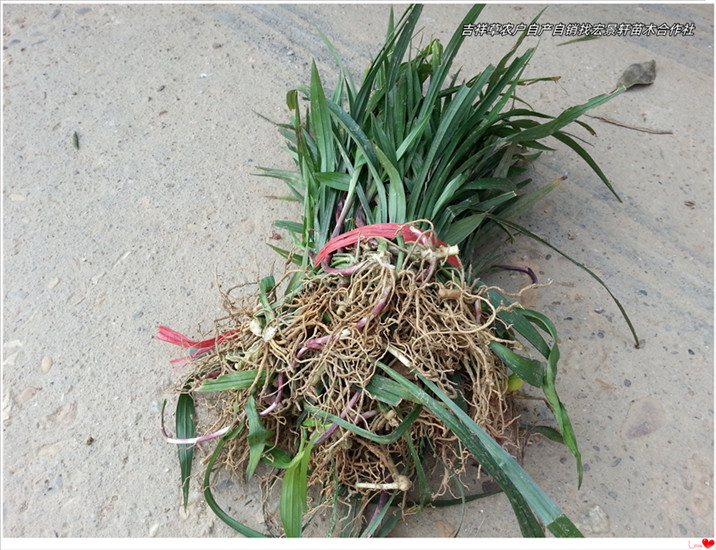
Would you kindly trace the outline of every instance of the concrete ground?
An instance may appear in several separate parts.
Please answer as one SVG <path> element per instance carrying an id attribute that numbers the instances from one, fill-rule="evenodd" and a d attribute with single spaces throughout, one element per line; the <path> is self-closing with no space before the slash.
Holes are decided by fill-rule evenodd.
<path id="1" fill-rule="evenodd" d="M 168 363 L 180 352 L 155 338 L 160 324 L 198 338 L 222 312 L 215 275 L 233 285 L 283 265 L 265 244 L 275 234 L 275 219 L 299 219 L 298 206 L 268 197 L 285 193 L 282 184 L 257 177 L 258 165 L 292 169 L 279 134 L 255 113 L 286 121 L 285 91 L 308 82 L 313 57 L 326 83 L 335 82 L 337 71 L 315 28 L 320 28 L 346 57 L 347 65 L 357 78 L 383 41 L 390 5 L 267 5 L 3 4 L 3 239 L 2 516 L 4 537 L 233 537 L 237 534 L 213 516 L 194 485 L 187 514 L 181 508 L 177 451 L 159 437 L 159 408 L 180 376 Z M 521 222 L 601 274 L 631 315 L 643 344 L 637 350 L 614 302 L 591 278 L 549 249 L 523 238 L 505 248 L 506 262 L 528 265 L 553 284 L 532 293 L 529 301 L 557 323 L 563 356 L 558 384 L 583 451 L 586 478 L 578 491 L 573 459 L 563 447 L 545 440 L 527 449 L 525 468 L 587 536 L 677 538 L 681 548 L 714 535 L 713 374 L 713 5 L 551 5 L 540 19 L 545 23 L 695 23 L 693 36 L 610 37 L 559 47 L 566 39 L 544 34 L 526 76 L 563 76 L 559 82 L 533 85 L 521 94 L 538 110 L 551 113 L 611 90 L 628 64 L 656 60 L 656 83 L 630 90 L 592 113 L 626 125 L 670 132 L 651 133 L 585 117 L 598 136 L 575 129 L 624 200 L 618 203 L 581 159 L 563 147 L 542 156 L 530 170 L 538 184 L 569 178 Z M 460 537 L 511 537 L 520 535 L 506 499 L 500 496 L 469 504 Z M 500 59 L 515 38 L 468 37 L 456 64 L 469 76 Z M 256 488 L 228 478 L 216 495 L 238 517 L 261 530 L 263 518 Z M 460 509 L 440 509 L 407 518 L 394 532 L 400 536 L 449 536 L 459 523 Z M 428 5 L 422 19 L 423 37 L 447 40 L 468 8 L 454 5 Z M 529 23 L 542 6 L 489 5 L 479 20 L 494 23 Z M 525 282 L 520 274 L 499 278 L 514 290 Z"/>

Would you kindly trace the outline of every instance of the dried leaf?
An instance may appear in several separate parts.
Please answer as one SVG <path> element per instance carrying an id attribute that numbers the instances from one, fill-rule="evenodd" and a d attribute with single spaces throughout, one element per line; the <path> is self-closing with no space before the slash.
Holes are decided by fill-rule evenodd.
<path id="1" fill-rule="evenodd" d="M 617 87 L 623 86 L 627 89 L 635 85 L 646 85 L 651 84 L 654 82 L 656 75 L 655 59 L 650 61 L 641 63 L 635 63 L 629 66 L 618 80 Z"/>

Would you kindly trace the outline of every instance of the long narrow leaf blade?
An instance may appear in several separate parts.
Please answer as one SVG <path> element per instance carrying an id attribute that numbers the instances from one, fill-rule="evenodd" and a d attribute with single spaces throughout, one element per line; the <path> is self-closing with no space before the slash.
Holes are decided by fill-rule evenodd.
<path id="1" fill-rule="evenodd" d="M 519 141 L 517 142 L 538 140 L 552 135 L 581 116 L 588 111 L 612 99 L 625 91 L 625 87 L 620 87 L 612 92 L 594 97 L 583 104 L 574 106 L 567 109 L 558 116 L 550 121 L 521 131 L 504 138 L 504 141 Z"/>
<path id="2" fill-rule="evenodd" d="M 176 428 L 177 438 L 182 439 L 190 439 L 195 437 L 196 431 L 196 415 L 193 397 L 189 394 L 183 393 L 178 397 L 176 412 Z M 178 449 L 182 487 L 184 508 L 186 509 L 188 501 L 189 486 L 189 482 L 191 475 L 193 456 L 193 445 L 183 444 L 179 444 Z"/>
<path id="3" fill-rule="evenodd" d="M 500 485 L 510 500 L 524 536 L 545 536 L 530 508 L 537 514 L 542 522 L 557 536 L 581 536 L 579 530 L 567 519 L 559 508 L 542 490 L 508 453 L 463 411 L 430 381 L 418 374 L 419 379 L 433 392 L 452 413 L 448 412 L 441 403 L 430 397 L 427 393 L 383 363 L 377 362 L 378 366 L 412 393 L 415 400 L 425 405 L 457 435 L 480 463 Z"/>
<path id="4" fill-rule="evenodd" d="M 220 439 L 215 449 L 210 458 L 205 471 L 203 483 L 204 496 L 207 503 L 214 513 L 229 526 L 244 536 L 252 538 L 266 538 L 266 535 L 248 527 L 237 521 L 226 513 L 218 504 L 214 498 L 211 489 L 211 473 L 218 457 L 221 453 L 225 444 L 243 429 L 243 422 L 233 431 Z"/>
<path id="5" fill-rule="evenodd" d="M 544 370 L 540 362 L 535 360 L 524 357 L 511 350 L 499 342 L 493 341 L 489 346 L 508 367 L 524 381 L 536 387 L 541 388 L 543 382 Z"/>
<path id="6" fill-rule="evenodd" d="M 250 480 L 261 458 L 269 436 L 271 433 L 263 427 L 258 413 L 256 407 L 255 399 L 253 395 L 248 398 L 245 411 L 249 429 L 247 440 L 249 447 L 250 454 L 249 461 L 247 468 L 247 480 Z"/>
<path id="7" fill-rule="evenodd" d="M 280 514 L 286 537 L 291 538 L 300 537 L 302 532 L 303 514 L 307 507 L 307 487 L 308 465 L 312 445 L 309 441 L 299 452 L 285 472 L 282 483 L 282 489 L 280 501 Z"/>
<path id="8" fill-rule="evenodd" d="M 469 430 L 438 401 L 431 397 L 424 391 L 386 365 L 379 362 L 378 366 L 384 370 L 388 375 L 401 384 L 413 394 L 413 399 L 429 408 L 444 424 L 453 431 L 483 467 L 500 485 L 510 500 L 524 536 L 537 537 L 544 536 L 542 529 L 525 499 L 515 486 L 512 476 L 518 473 L 521 476 L 526 474 L 521 468 L 511 473 L 506 472 L 502 469 L 509 459 L 513 459 L 478 426 L 478 433 L 482 434 L 496 446 L 488 450 L 476 434 Z"/>
<path id="9" fill-rule="evenodd" d="M 201 393 L 221 391 L 226 391 L 234 389 L 246 389 L 252 386 L 256 380 L 260 369 L 251 369 L 244 371 L 239 371 L 222 375 L 215 379 L 207 379 L 196 391 Z M 262 373 L 259 383 L 263 382 L 265 378 L 265 373 Z"/>
<path id="10" fill-rule="evenodd" d="M 621 303 L 601 278 L 583 264 L 574 259 L 544 239 L 533 233 L 524 227 L 514 222 L 500 218 L 499 223 L 506 225 L 520 232 L 541 243 L 555 251 L 572 263 L 585 271 L 605 289 L 617 306 L 626 322 L 634 339 L 635 347 L 640 347 L 639 338 L 629 316 Z"/>
<path id="11" fill-rule="evenodd" d="M 311 76 L 311 92 L 310 96 L 311 108 L 311 118 L 317 144 L 320 155 L 320 168 L 321 172 L 329 172 L 334 170 L 335 164 L 335 150 L 333 146 L 333 135 L 330 117 L 326 105 L 327 101 L 324 92 L 315 62 L 313 62 Z"/>
<path id="12" fill-rule="evenodd" d="M 433 383 L 422 376 L 418 376 L 478 438 L 487 450 L 493 455 L 498 457 L 498 465 L 502 471 L 506 473 L 517 489 L 529 504 L 549 530 L 558 536 L 582 536 L 579 531 L 557 506 L 507 452 L 503 449 L 488 435 L 463 411 L 458 407 Z"/>

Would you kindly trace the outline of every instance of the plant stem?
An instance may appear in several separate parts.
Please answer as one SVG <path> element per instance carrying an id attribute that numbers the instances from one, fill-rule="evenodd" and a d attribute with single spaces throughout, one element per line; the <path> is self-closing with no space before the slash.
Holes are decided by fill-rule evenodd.
<path id="1" fill-rule="evenodd" d="M 339 424 L 333 423 L 329 428 L 314 441 L 313 445 L 317 445 L 323 442 L 329 438 L 336 430 Z M 348 412 L 355 404 L 362 391 L 358 389 L 352 397 L 344 410 L 339 415 L 341 419 L 345 419 Z"/>
<path id="2" fill-rule="evenodd" d="M 533 284 L 538 284 L 538 279 L 536 275 L 532 269 L 528 267 L 523 267 L 507 265 L 497 264 L 492 266 L 493 267 L 502 269 L 506 270 L 517 271 L 525 273 L 529 276 Z"/>

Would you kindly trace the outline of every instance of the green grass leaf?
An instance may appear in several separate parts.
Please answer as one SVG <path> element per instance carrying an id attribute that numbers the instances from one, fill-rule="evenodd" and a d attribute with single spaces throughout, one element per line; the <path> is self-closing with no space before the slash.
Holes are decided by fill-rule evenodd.
<path id="1" fill-rule="evenodd" d="M 402 388 L 402 386 L 391 379 L 375 373 L 365 388 L 365 389 L 372 397 L 389 405 L 397 407 L 403 399 L 410 399 L 411 395 Z"/>
<path id="2" fill-rule="evenodd" d="M 402 179 L 395 166 L 380 148 L 373 147 L 381 165 L 388 174 L 390 182 L 388 190 L 388 218 L 389 222 L 402 223 L 406 222 L 406 199 L 404 185 Z"/>
<path id="3" fill-rule="evenodd" d="M 477 213 L 458 220 L 452 223 L 440 236 L 445 243 L 450 244 L 459 244 L 466 238 L 475 231 L 478 226 L 483 222 L 486 216 L 486 213 Z"/>
<path id="4" fill-rule="evenodd" d="M 561 433 L 557 430 L 548 426 L 532 426 L 527 428 L 533 432 L 538 433 L 543 435 L 549 439 L 558 443 L 565 443 Z"/>
<path id="5" fill-rule="evenodd" d="M 583 104 L 568 108 L 552 120 L 512 134 L 504 138 L 503 141 L 514 141 L 519 142 L 537 140 L 553 135 L 567 125 L 571 123 L 588 111 L 596 107 L 605 103 L 625 91 L 623 87 L 612 92 L 594 97 Z"/>
<path id="6" fill-rule="evenodd" d="M 304 263 L 304 255 L 296 254 L 284 249 L 282 249 L 273 245 L 267 245 L 280 255 L 286 259 L 291 258 L 294 263 L 300 266 L 308 265 Z M 286 293 L 290 293 L 288 289 Z M 299 275 L 298 273 L 295 275 Z"/>
<path id="7" fill-rule="evenodd" d="M 287 452 L 279 448 L 275 447 L 268 450 L 263 454 L 262 459 L 267 465 L 281 469 L 285 469 L 291 466 L 292 457 Z"/>
<path id="8" fill-rule="evenodd" d="M 423 466 L 421 458 L 410 436 L 406 434 L 405 438 L 415 470 L 416 476 L 418 480 L 419 498 L 418 502 L 420 507 L 422 508 L 430 503 L 432 496 L 431 492 Z"/>
<path id="9" fill-rule="evenodd" d="M 349 71 L 343 66 L 342 57 L 330 40 L 324 34 L 321 30 L 317 28 L 319 35 L 328 48 L 340 70 L 341 76 L 340 80 L 345 80 L 347 87 L 347 92 L 349 100 L 356 95 L 356 87 Z"/>
<path id="10" fill-rule="evenodd" d="M 306 403 L 305 408 L 313 415 L 336 424 L 345 429 L 359 436 L 374 442 L 386 445 L 393 443 L 402 437 L 407 431 L 420 414 L 422 407 L 419 405 L 415 406 L 406 416 L 400 424 L 396 427 L 394 431 L 386 435 L 378 435 L 357 426 L 335 415 L 326 412 Z"/>
<path id="11" fill-rule="evenodd" d="M 303 445 L 286 470 L 282 482 L 282 490 L 280 500 L 280 514 L 285 533 L 288 538 L 301 537 L 303 514 L 307 508 L 307 487 L 308 465 L 313 444 L 309 441 Z"/>
<path id="12" fill-rule="evenodd" d="M 229 373 L 222 375 L 215 379 L 208 379 L 195 391 L 202 393 L 240 389 L 245 389 L 250 388 L 256 382 L 260 384 L 264 382 L 265 378 L 265 372 L 262 373 L 259 380 L 256 380 L 260 369 L 251 369 L 249 370 Z"/>
<path id="13" fill-rule="evenodd" d="M 183 393 L 178 396 L 176 411 L 176 428 L 177 438 L 182 439 L 190 439 L 195 437 L 196 433 L 196 412 L 192 395 L 187 393 Z M 182 485 L 183 501 L 185 511 L 187 506 L 189 489 L 189 483 L 191 476 L 194 446 L 187 444 L 178 444 L 178 452 Z"/>
<path id="14" fill-rule="evenodd" d="M 254 396 L 252 395 L 247 400 L 245 409 L 249 430 L 247 440 L 249 446 L 250 454 L 247 469 L 247 482 L 251 478 L 263 454 L 264 449 L 269 438 L 273 432 L 266 430 L 263 426 L 256 408 Z"/>
<path id="15" fill-rule="evenodd" d="M 268 177 L 281 180 L 287 185 L 295 197 L 300 201 L 304 201 L 305 184 L 300 172 L 296 171 L 292 171 L 280 170 L 258 167 L 264 173 L 256 174 L 261 177 Z"/>
<path id="16" fill-rule="evenodd" d="M 393 501 L 395 497 L 398 493 L 398 491 L 393 491 L 386 503 L 377 515 L 372 520 L 361 534 L 360 538 L 372 537 L 386 516 Z"/>
<path id="17" fill-rule="evenodd" d="M 430 397 L 427 393 L 383 363 L 377 362 L 379 367 L 413 394 L 414 400 L 426 406 L 455 433 L 478 461 L 501 487 L 510 500 L 524 536 L 544 536 L 542 529 L 532 513 L 530 507 L 551 532 L 558 536 L 581 536 L 579 530 L 567 519 L 559 508 L 542 490 L 511 456 L 431 381 L 416 373 L 419 379 L 439 398 L 440 402 Z M 449 412 L 442 404 L 447 405 Z"/>
<path id="18" fill-rule="evenodd" d="M 617 199 L 619 202 L 623 202 L 604 173 L 591 156 L 587 152 L 584 148 L 579 145 L 575 140 L 563 132 L 555 132 L 551 135 L 556 139 L 564 143 L 577 153 L 581 157 L 582 157 L 608 188 Z"/>
<path id="19" fill-rule="evenodd" d="M 547 359 L 547 363 L 542 382 L 542 389 L 552 409 L 561 432 L 564 443 L 575 457 L 577 463 L 579 486 L 581 486 L 583 475 L 583 469 L 581 455 L 579 451 L 575 435 L 565 407 L 560 400 L 555 387 L 557 372 L 557 366 L 560 354 L 557 342 L 557 332 L 552 322 L 544 315 L 535 311 L 525 309 L 523 313 L 530 321 L 549 334 L 552 339 L 552 346 Z"/>
<path id="20" fill-rule="evenodd" d="M 315 176 L 317 182 L 322 185 L 326 185 L 338 191 L 348 192 L 350 187 L 350 182 L 351 178 L 348 174 L 335 172 L 327 172 L 325 173 L 317 173 Z"/>
<path id="21" fill-rule="evenodd" d="M 220 439 L 207 465 L 204 475 L 203 485 L 204 497 L 208 505 L 215 514 L 229 526 L 244 536 L 252 538 L 267 538 L 264 534 L 248 527 L 228 515 L 218 504 L 214 498 L 211 489 L 211 474 L 217 459 L 221 453 L 226 442 L 234 438 L 243 428 L 244 424 L 243 422 L 231 432 Z"/>
<path id="22" fill-rule="evenodd" d="M 626 322 L 630 330 L 637 348 L 639 347 L 639 339 L 631 320 L 622 304 L 612 292 L 603 280 L 583 264 L 577 261 L 544 239 L 533 233 L 522 226 L 512 221 L 503 219 L 499 219 L 499 223 L 507 226 L 541 243 L 555 251 L 571 262 L 585 271 L 605 289 L 617 306 Z"/>
<path id="23" fill-rule="evenodd" d="M 538 388 L 542 388 L 544 373 L 544 369 L 541 362 L 521 356 L 508 348 L 499 342 L 493 341 L 488 345 L 504 363 L 516 374 L 524 381 Z"/>
<path id="24" fill-rule="evenodd" d="M 293 233 L 300 234 L 303 229 L 303 224 L 296 222 L 280 220 L 275 222 L 276 227 L 286 230 Z"/>
<path id="25" fill-rule="evenodd" d="M 320 154 L 320 172 L 330 172 L 335 170 L 335 150 L 333 146 L 333 134 L 330 117 L 326 107 L 326 98 L 317 68 L 313 61 L 311 72 L 311 90 L 310 94 L 311 110 L 310 114 L 316 142 L 318 150 Z"/>

